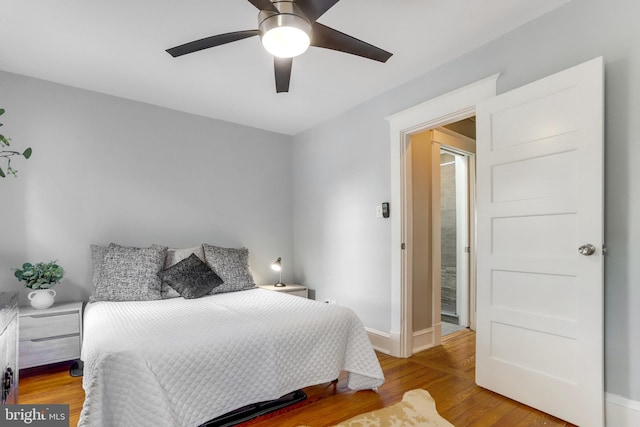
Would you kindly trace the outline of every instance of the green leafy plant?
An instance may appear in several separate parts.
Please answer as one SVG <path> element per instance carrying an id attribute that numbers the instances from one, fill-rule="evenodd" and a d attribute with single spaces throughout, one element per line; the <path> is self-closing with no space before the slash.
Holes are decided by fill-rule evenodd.
<path id="1" fill-rule="evenodd" d="M 11 139 L 4 136 L 5 135 L 0 134 L 0 158 L 6 159 L 6 174 L 4 169 L 0 166 L 0 177 L 3 178 L 8 174 L 15 176 L 17 176 L 17 170 L 11 166 L 11 158 L 14 156 L 21 156 L 28 160 L 31 156 L 32 150 L 30 147 L 22 152 L 4 149 L 10 146 Z M 0 108 L 0 115 L 4 114 L 5 110 Z M 0 123 L 0 127 L 4 124 Z"/>
<path id="2" fill-rule="evenodd" d="M 18 280 L 20 282 L 24 281 L 26 287 L 36 290 L 39 289 L 47 289 L 52 287 L 56 284 L 60 282 L 64 275 L 64 269 L 56 263 L 56 261 L 51 261 L 47 263 L 40 262 L 33 264 L 27 262 L 22 265 L 22 269 L 16 269 L 14 275 Z"/>

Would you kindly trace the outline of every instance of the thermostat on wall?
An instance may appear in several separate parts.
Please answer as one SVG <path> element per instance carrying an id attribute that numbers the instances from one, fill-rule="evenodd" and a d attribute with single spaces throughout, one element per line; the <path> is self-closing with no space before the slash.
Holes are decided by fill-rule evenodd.
<path id="1" fill-rule="evenodd" d="M 388 218 L 390 214 L 389 207 L 389 202 L 383 202 L 382 205 L 382 214 L 383 218 Z"/>

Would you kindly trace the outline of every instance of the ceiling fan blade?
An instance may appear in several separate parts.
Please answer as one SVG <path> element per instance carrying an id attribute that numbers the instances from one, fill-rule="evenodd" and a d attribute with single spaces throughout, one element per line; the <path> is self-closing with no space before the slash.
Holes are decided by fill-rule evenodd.
<path id="1" fill-rule="evenodd" d="M 377 47 L 319 23 L 315 22 L 312 27 L 311 45 L 318 47 L 335 50 L 347 53 L 382 62 L 386 62 L 393 54 Z"/>
<path id="2" fill-rule="evenodd" d="M 295 2 L 305 15 L 309 19 L 313 22 L 321 16 L 340 0 L 297 0 Z"/>
<path id="3" fill-rule="evenodd" d="M 292 67 L 293 58 L 284 58 L 274 57 L 275 80 L 277 93 L 285 92 L 289 92 L 289 86 Z"/>
<path id="4" fill-rule="evenodd" d="M 250 3 L 254 5 L 257 9 L 262 10 L 275 12 L 279 12 L 278 10 L 273 4 L 270 0 L 248 0 Z"/>
<path id="5" fill-rule="evenodd" d="M 221 34 L 194 41 L 165 50 L 174 57 L 176 57 L 195 52 L 201 50 L 225 44 L 254 36 L 259 35 L 259 30 L 248 30 Z"/>

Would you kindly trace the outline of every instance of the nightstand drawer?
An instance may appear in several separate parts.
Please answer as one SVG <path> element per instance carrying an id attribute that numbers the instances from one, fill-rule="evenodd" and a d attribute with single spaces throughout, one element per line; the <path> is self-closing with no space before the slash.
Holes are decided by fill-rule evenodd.
<path id="1" fill-rule="evenodd" d="M 79 322 L 79 315 L 77 311 L 65 314 L 61 313 L 49 314 L 45 313 L 41 314 L 33 314 L 20 317 L 20 341 L 24 341 L 36 339 L 55 337 L 72 334 L 78 334 L 80 329 Z"/>
<path id="2" fill-rule="evenodd" d="M 308 298 L 308 289 L 306 286 L 295 284 L 286 284 L 285 286 L 265 285 L 260 285 L 259 288 L 278 292 L 299 297 Z"/>
<path id="3" fill-rule="evenodd" d="M 289 295 L 297 296 L 305 298 L 308 298 L 308 292 L 305 288 L 305 290 L 300 290 L 285 292 Z"/>
<path id="4" fill-rule="evenodd" d="M 56 338 L 22 341 L 19 344 L 19 360 L 20 368 L 24 368 L 75 359 L 80 355 L 80 337 L 77 333 L 76 335 Z"/>

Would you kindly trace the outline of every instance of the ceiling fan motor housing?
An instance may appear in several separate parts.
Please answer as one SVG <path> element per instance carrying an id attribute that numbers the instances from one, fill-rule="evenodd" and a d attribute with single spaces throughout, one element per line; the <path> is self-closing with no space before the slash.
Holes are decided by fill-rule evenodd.
<path id="1" fill-rule="evenodd" d="M 258 20 L 258 29 L 231 32 L 207 37 L 179 45 L 166 50 L 173 58 L 259 35 L 266 51 L 273 55 L 276 87 L 276 93 L 288 92 L 291 75 L 293 58 L 303 53 L 310 46 L 342 52 L 385 63 L 393 54 L 389 52 L 317 22 L 317 20 L 340 0 L 247 0 L 259 11 Z"/>
<path id="2" fill-rule="evenodd" d="M 311 38 L 312 25 L 307 18 L 294 1 L 278 1 L 272 3 L 278 11 L 260 10 L 258 17 L 260 36 L 265 44 L 265 37 L 269 31 L 283 29 L 302 31 L 307 37 L 307 48 L 308 42 Z M 303 52 L 307 49 L 305 48 L 300 52 L 286 57 L 296 56 Z"/>

